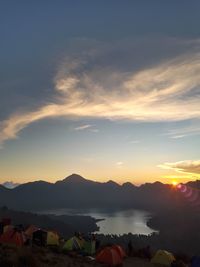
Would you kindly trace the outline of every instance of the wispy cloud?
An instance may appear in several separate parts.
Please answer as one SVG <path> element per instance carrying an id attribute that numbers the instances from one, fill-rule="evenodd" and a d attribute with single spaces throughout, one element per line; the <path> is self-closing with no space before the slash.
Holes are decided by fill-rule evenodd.
<path id="1" fill-rule="evenodd" d="M 175 170 L 176 172 L 183 173 L 187 173 L 191 174 L 200 175 L 200 160 L 187 160 L 183 161 L 180 161 L 172 163 L 169 163 L 167 162 L 163 164 L 157 166 L 164 169 L 172 170 Z"/>
<path id="2" fill-rule="evenodd" d="M 7 181 L 1 184 L 3 185 L 3 186 L 7 188 L 12 189 L 20 185 L 21 184 L 10 181 Z"/>
<path id="3" fill-rule="evenodd" d="M 133 140 L 129 142 L 132 144 L 137 144 L 141 142 L 138 140 Z"/>
<path id="4" fill-rule="evenodd" d="M 198 118 L 200 117 L 200 98 L 199 94 L 200 78 L 200 52 L 193 52 L 173 59 L 149 68 L 138 71 L 123 71 L 110 67 L 100 68 L 96 62 L 96 68 L 89 68 L 90 64 L 90 60 L 95 62 L 95 53 L 88 54 L 84 59 L 75 59 L 69 58 L 63 63 L 54 80 L 56 96 L 51 103 L 47 103 L 35 110 L 28 110 L 19 113 L 15 113 L 0 123 L 0 141 L 1 145 L 5 140 L 17 138 L 19 132 L 33 122 L 47 118 L 66 117 L 70 119 L 76 118 L 95 118 L 115 120 L 146 121 L 156 122 L 157 121 L 173 121 Z M 90 125 L 84 125 L 79 127 L 85 127 L 89 129 Z M 184 134 L 173 134 L 179 136 Z"/>
<path id="5" fill-rule="evenodd" d="M 170 137 L 173 139 L 179 139 L 185 137 L 187 135 L 175 135 Z"/>
<path id="6" fill-rule="evenodd" d="M 99 131 L 99 129 L 95 128 L 89 130 L 94 133 L 98 133 Z"/>
<path id="7" fill-rule="evenodd" d="M 115 163 L 115 164 L 117 168 L 122 168 L 124 166 L 124 162 L 120 161 L 118 162 Z"/>
<path id="8" fill-rule="evenodd" d="M 124 164 L 122 163 L 124 162 L 120 161 L 115 164 L 118 166 L 120 166 Z"/>
<path id="9" fill-rule="evenodd" d="M 92 127 L 93 126 L 88 124 L 86 125 L 82 125 L 74 128 L 74 130 L 79 131 L 81 131 Z"/>
<path id="10" fill-rule="evenodd" d="M 182 127 L 174 129 L 169 130 L 165 135 L 169 136 L 170 138 L 175 139 L 181 138 L 189 136 L 200 135 L 200 122 L 199 120 L 195 120 L 195 122 L 191 123 L 192 124 L 186 127 Z"/>
<path id="11" fill-rule="evenodd" d="M 94 125 L 86 124 L 85 125 L 81 125 L 77 127 L 74 128 L 75 131 L 80 131 L 87 130 L 94 133 L 98 133 L 99 132 L 99 128 L 98 130 Z"/>

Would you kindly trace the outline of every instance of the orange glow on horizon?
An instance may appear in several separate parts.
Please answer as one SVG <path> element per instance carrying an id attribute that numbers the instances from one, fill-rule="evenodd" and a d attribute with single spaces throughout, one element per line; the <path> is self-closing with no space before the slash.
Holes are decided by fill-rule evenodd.
<path id="1" fill-rule="evenodd" d="M 175 188 L 178 184 L 179 183 L 175 180 L 174 181 L 173 179 L 172 184 Z"/>

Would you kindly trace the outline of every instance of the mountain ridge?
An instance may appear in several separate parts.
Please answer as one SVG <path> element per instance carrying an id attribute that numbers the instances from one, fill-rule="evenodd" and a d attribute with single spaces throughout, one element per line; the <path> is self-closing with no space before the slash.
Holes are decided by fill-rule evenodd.
<path id="1" fill-rule="evenodd" d="M 155 185 L 156 186 L 169 185 L 171 184 L 166 183 L 166 184 L 159 181 L 151 182 L 153 183 L 147 182 L 139 185 L 135 185 L 134 183 L 128 181 L 121 184 L 120 184 L 115 181 L 111 179 L 106 180 L 108 181 L 102 182 L 88 179 L 76 173 L 72 173 L 72 174 L 60 180 L 58 180 L 54 182 L 50 182 L 43 180 L 37 180 L 24 183 L 15 183 L 11 181 L 9 182 L 10 181 L 3 182 L 0 186 L 2 186 L 9 189 L 13 189 L 20 186 L 27 184 L 32 184 L 41 183 L 54 185 L 60 183 L 71 183 L 88 182 L 102 184 L 113 184 L 121 186 L 126 185 L 128 185 L 136 187 L 143 187 Z M 200 180 L 196 180 L 194 181 L 189 181 L 183 184 L 193 186 L 196 188 L 200 188 Z M 15 186 L 7 186 L 8 183 L 10 183 L 14 185 Z"/>
<path id="2" fill-rule="evenodd" d="M 74 173 L 66 177 L 61 180 L 57 180 L 57 181 L 53 183 L 54 182 L 50 182 L 43 180 L 37 180 L 29 182 L 23 183 L 16 183 L 17 185 L 17 187 L 27 184 L 43 183 L 55 185 L 54 184 L 62 183 L 75 182 L 90 182 L 102 184 L 113 184 L 117 185 L 122 186 L 125 184 L 127 184 L 131 185 L 135 187 L 140 187 L 144 185 L 148 185 L 155 184 L 157 183 L 167 185 L 163 183 L 158 181 L 151 183 L 145 183 L 138 186 L 130 182 L 125 182 L 121 184 L 118 183 L 110 179 L 109 180 L 105 182 L 101 182 L 92 180 L 85 178 L 78 174 Z M 1 184 L 2 186 L 6 187 L 4 184 L 8 182 L 5 182 Z M 13 189 L 12 188 L 8 188 L 11 189 Z M 14 188 L 16 187 L 12 187 Z"/>
<path id="3" fill-rule="evenodd" d="M 13 209 L 24 210 L 29 211 L 51 209 L 69 208 L 72 209 L 104 208 L 111 209 L 115 208 L 120 209 L 129 208 L 142 209 L 152 211 L 167 209 L 186 205 L 185 200 L 180 192 L 173 190 L 172 186 L 160 182 L 148 183 L 138 186 L 128 182 L 121 185 L 111 180 L 104 182 L 100 182 L 89 180 L 77 174 L 73 174 L 65 178 L 54 183 L 50 183 L 42 180 L 22 184 L 12 189 L 8 189 L 2 186 L 0 188 L 1 193 L 0 196 L 0 203 Z M 197 181 L 192 183 L 193 186 L 199 186 L 199 181 Z"/>

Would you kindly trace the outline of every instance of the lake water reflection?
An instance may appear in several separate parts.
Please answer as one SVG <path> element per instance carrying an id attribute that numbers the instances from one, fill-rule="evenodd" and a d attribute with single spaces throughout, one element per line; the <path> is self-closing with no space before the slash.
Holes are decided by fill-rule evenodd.
<path id="1" fill-rule="evenodd" d="M 97 224 L 100 228 L 101 229 L 97 232 L 99 233 L 108 234 L 115 234 L 120 235 L 128 233 L 138 234 L 142 234 L 146 235 L 150 234 L 155 231 L 146 225 L 146 224 L 151 215 L 150 213 L 142 210 L 137 210 L 133 209 L 129 210 L 114 210 L 116 211 L 96 210 L 93 209 L 89 210 L 79 210 L 59 209 L 61 210 L 47 211 L 44 213 L 50 213 L 58 215 L 71 214 L 76 215 L 74 214 L 81 215 L 88 215 L 93 217 L 97 219 L 105 219 L 103 220 L 98 222 Z"/>

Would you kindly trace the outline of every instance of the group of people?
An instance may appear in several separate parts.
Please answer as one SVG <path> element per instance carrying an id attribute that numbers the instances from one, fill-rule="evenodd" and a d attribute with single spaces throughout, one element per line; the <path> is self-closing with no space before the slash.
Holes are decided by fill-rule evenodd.
<path id="1" fill-rule="evenodd" d="M 76 232 L 75 231 L 74 236 L 80 240 L 80 242 L 87 241 L 95 241 L 95 250 L 97 251 L 100 247 L 100 240 L 98 239 L 97 238 L 95 234 L 93 233 L 89 233 L 86 235 L 80 232 Z"/>
<path id="2" fill-rule="evenodd" d="M 127 245 L 127 249 L 129 257 L 130 256 L 137 256 L 143 258 L 149 259 L 150 260 L 152 256 L 152 254 L 151 249 L 149 245 L 145 247 L 138 250 L 135 250 L 134 248 L 131 240 L 130 239 Z"/>

